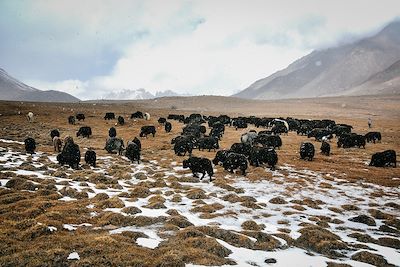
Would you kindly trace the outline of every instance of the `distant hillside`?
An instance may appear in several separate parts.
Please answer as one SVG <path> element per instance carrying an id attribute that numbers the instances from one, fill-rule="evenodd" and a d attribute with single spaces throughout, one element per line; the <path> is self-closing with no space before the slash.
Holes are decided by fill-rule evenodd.
<path id="1" fill-rule="evenodd" d="M 35 88 L 29 86 L 23 83 L 12 77 L 4 70 L 0 68 L 0 98 L 3 100 L 15 100 L 23 95 L 27 93 L 38 92 L 39 90 Z"/>
<path id="2" fill-rule="evenodd" d="M 358 95 L 363 94 L 367 95 L 382 94 L 400 94 L 400 59 L 388 68 L 383 71 L 377 73 L 372 76 L 362 84 L 346 92 L 346 95 Z"/>
<path id="3" fill-rule="evenodd" d="M 394 70 L 399 67 L 396 63 L 400 60 L 400 22 L 398 21 L 390 24 L 374 36 L 362 39 L 357 42 L 323 50 L 315 51 L 289 65 L 288 67 L 254 83 L 244 90 L 233 96 L 252 99 L 272 99 L 299 98 L 355 94 L 359 95 L 368 94 L 395 93 L 400 93 L 399 87 L 393 86 L 389 89 L 387 82 L 393 84 L 398 83 L 399 72 Z M 386 88 L 388 89 L 376 90 L 372 88 Z"/>
<path id="4" fill-rule="evenodd" d="M 53 90 L 47 91 L 42 91 L 27 85 L 9 75 L 6 71 L 0 68 L 0 100 L 26 101 L 49 102 L 76 102 L 81 100 L 69 94 L 62 92 Z"/>
<path id="5" fill-rule="evenodd" d="M 80 101 L 79 99 L 67 93 L 53 90 L 43 91 L 38 90 L 40 91 L 34 92 L 29 92 L 19 97 L 15 100 L 25 101 L 42 102 L 76 102 Z"/>

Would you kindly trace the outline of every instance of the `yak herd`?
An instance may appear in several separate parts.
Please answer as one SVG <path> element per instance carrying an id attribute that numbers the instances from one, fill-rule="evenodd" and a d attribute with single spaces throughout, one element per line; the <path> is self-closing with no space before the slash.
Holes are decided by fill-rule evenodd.
<path id="1" fill-rule="evenodd" d="M 380 132 L 369 132 L 363 135 L 352 132 L 353 126 L 345 124 L 338 124 L 334 121 L 326 119 L 320 120 L 308 120 L 292 118 L 261 118 L 253 116 L 232 118 L 226 115 L 214 116 L 205 116 L 195 113 L 188 116 L 171 114 L 166 118 L 161 117 L 157 121 L 162 125 L 167 133 L 172 130 L 172 124 L 167 120 L 174 120 L 183 124 L 182 133 L 171 140 L 171 144 L 176 155 L 181 156 L 189 155 L 189 159 L 183 160 L 183 168 L 189 168 L 195 177 L 200 173 L 202 178 L 207 174 L 212 181 L 213 171 L 213 165 L 220 165 L 229 172 L 239 170 L 244 176 L 249 165 L 257 167 L 264 164 L 274 170 L 278 160 L 277 150 L 283 145 L 281 135 L 287 135 L 289 131 L 312 138 L 321 142 L 321 154 L 330 156 L 330 139 L 337 138 L 337 147 L 348 148 L 354 147 L 365 148 L 367 142 L 380 142 L 382 138 Z M 61 140 L 59 130 L 55 129 L 50 132 L 50 136 L 53 142 L 55 152 L 58 152 L 57 159 L 60 165 L 67 165 L 78 170 L 81 156 L 79 147 L 70 135 Z M 110 127 L 104 149 L 109 153 L 115 153 L 119 155 L 124 155 L 133 162 L 140 163 L 141 147 L 141 140 L 137 136 L 125 146 L 123 140 L 117 136 L 116 128 Z M 237 129 L 249 128 L 249 124 L 262 129 L 259 131 L 251 130 L 241 135 L 237 143 L 233 143 L 228 150 L 219 150 L 219 142 L 223 137 L 226 127 L 233 127 Z M 369 165 L 377 167 L 391 166 L 396 167 L 396 154 L 394 150 L 387 150 L 373 154 Z M 301 159 L 312 161 L 315 155 L 315 146 L 310 142 L 304 142 L 300 144 L 299 153 Z M 192 156 L 193 149 L 215 151 L 216 155 L 213 160 L 206 158 Z M 145 138 L 149 135 L 155 137 L 157 128 L 153 125 L 141 126 L 140 137 Z M 96 167 L 96 152 L 92 149 L 88 149 L 85 153 L 84 157 L 86 164 Z M 88 138 L 93 134 L 90 126 L 82 126 L 75 135 L 78 137 Z M 124 125 L 126 120 L 121 116 L 116 117 L 113 112 L 107 112 L 104 117 L 105 120 L 117 120 L 116 125 Z M 25 151 L 31 154 L 35 153 L 36 143 L 33 138 L 26 138 L 25 143 Z M 150 120 L 150 114 L 138 111 L 130 116 L 131 119 L 141 119 Z M 75 124 L 76 120 L 84 122 L 85 116 L 82 112 L 68 118 L 68 123 Z M 27 115 L 29 121 L 33 120 L 33 112 Z"/>

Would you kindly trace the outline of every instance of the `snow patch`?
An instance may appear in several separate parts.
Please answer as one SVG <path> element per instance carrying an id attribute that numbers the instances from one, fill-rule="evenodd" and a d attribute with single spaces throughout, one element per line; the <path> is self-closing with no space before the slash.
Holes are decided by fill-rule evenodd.
<path id="1" fill-rule="evenodd" d="M 67 259 L 68 260 L 79 260 L 80 258 L 79 254 L 77 252 L 74 252 L 70 253 Z"/>
<path id="2" fill-rule="evenodd" d="M 16 141 L 8 139 L 0 139 L 0 142 L 7 143 L 14 143 L 24 145 L 24 142 Z"/>

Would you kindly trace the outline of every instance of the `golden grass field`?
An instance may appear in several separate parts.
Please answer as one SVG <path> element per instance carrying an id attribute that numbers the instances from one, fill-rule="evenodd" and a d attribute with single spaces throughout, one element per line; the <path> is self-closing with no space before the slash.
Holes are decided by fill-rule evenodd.
<path id="1" fill-rule="evenodd" d="M 220 97 L 163 98 L 155 100 L 116 102 L 112 101 L 84 102 L 76 104 L 0 102 L 0 266 L 178 266 L 191 265 L 287 266 L 287 255 L 293 255 L 299 266 L 360 266 L 364 263 L 380 266 L 400 265 L 400 168 L 377 168 L 368 166 L 372 153 L 394 148 L 399 155 L 400 147 L 400 95 L 270 101 L 254 101 Z M 371 116 L 373 124 L 372 130 L 382 132 L 382 143 L 368 144 L 365 149 L 352 148 L 348 149 L 337 148 L 335 138 L 331 144 L 331 157 L 323 156 L 319 153 L 320 143 L 309 139 L 316 147 L 316 156 L 312 162 L 300 160 L 298 151 L 301 142 L 307 140 L 307 136 L 298 136 L 293 132 L 282 136 L 283 146 L 278 151 L 279 160 L 275 173 L 264 167 L 249 167 L 247 176 L 231 174 L 216 165 L 215 181 L 210 183 L 207 176 L 202 182 L 192 177 L 190 171 L 181 168 L 184 157 L 175 156 L 170 141 L 182 131 L 183 123 L 172 121 L 172 133 L 166 133 L 156 120 L 169 114 L 188 114 L 198 111 L 205 115 L 247 115 L 320 119 L 326 118 L 353 125 L 356 133 L 364 134 L 368 132 L 367 118 Z M 97 168 L 90 168 L 81 160 L 82 170 L 73 170 L 57 165 L 49 131 L 58 128 L 62 137 L 71 135 L 80 147 L 82 157 L 86 148 L 92 148 L 97 152 Z M 156 137 L 142 138 L 142 164 L 131 163 L 123 157 L 103 151 L 109 128 L 115 126 L 118 136 L 127 141 L 139 135 L 142 125 L 155 125 L 157 129 Z M 228 149 L 232 143 L 240 141 L 240 135 L 250 129 L 237 130 L 228 127 L 220 144 L 220 149 Z M 6 140 L 23 142 L 26 137 L 33 137 L 38 143 L 36 156 L 25 155 L 24 145 Z M 116 120 L 106 121 L 102 118 L 107 111 L 125 117 L 125 126 L 116 126 Z M 74 137 L 80 126 L 91 126 L 93 134 L 89 139 Z M 86 120 L 70 126 L 66 118 L 79 112 L 85 113 Z M 151 120 L 129 120 L 130 114 L 139 111 L 151 113 Z M 374 222 L 369 225 L 347 220 L 359 215 L 366 215 Z M 214 158 L 215 152 L 193 150 L 193 155 Z M 25 115 L 30 111 L 35 114 L 35 121 L 28 124 Z M 267 258 L 277 259 L 276 265 L 264 263 Z M 79 253 L 79 259 L 68 259 L 72 252 Z"/>

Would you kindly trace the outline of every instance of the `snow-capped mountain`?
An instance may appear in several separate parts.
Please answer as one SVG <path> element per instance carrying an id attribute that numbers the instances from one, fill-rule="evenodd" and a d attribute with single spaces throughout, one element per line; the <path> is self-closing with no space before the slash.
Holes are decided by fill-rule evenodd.
<path id="1" fill-rule="evenodd" d="M 178 96 L 179 94 L 174 92 L 170 90 L 155 92 L 157 93 L 153 94 L 149 92 L 142 88 L 134 90 L 132 89 L 125 89 L 120 91 L 114 92 L 107 94 L 103 97 L 103 99 L 112 100 L 132 100 L 149 99 L 161 97 L 172 96 Z"/>

